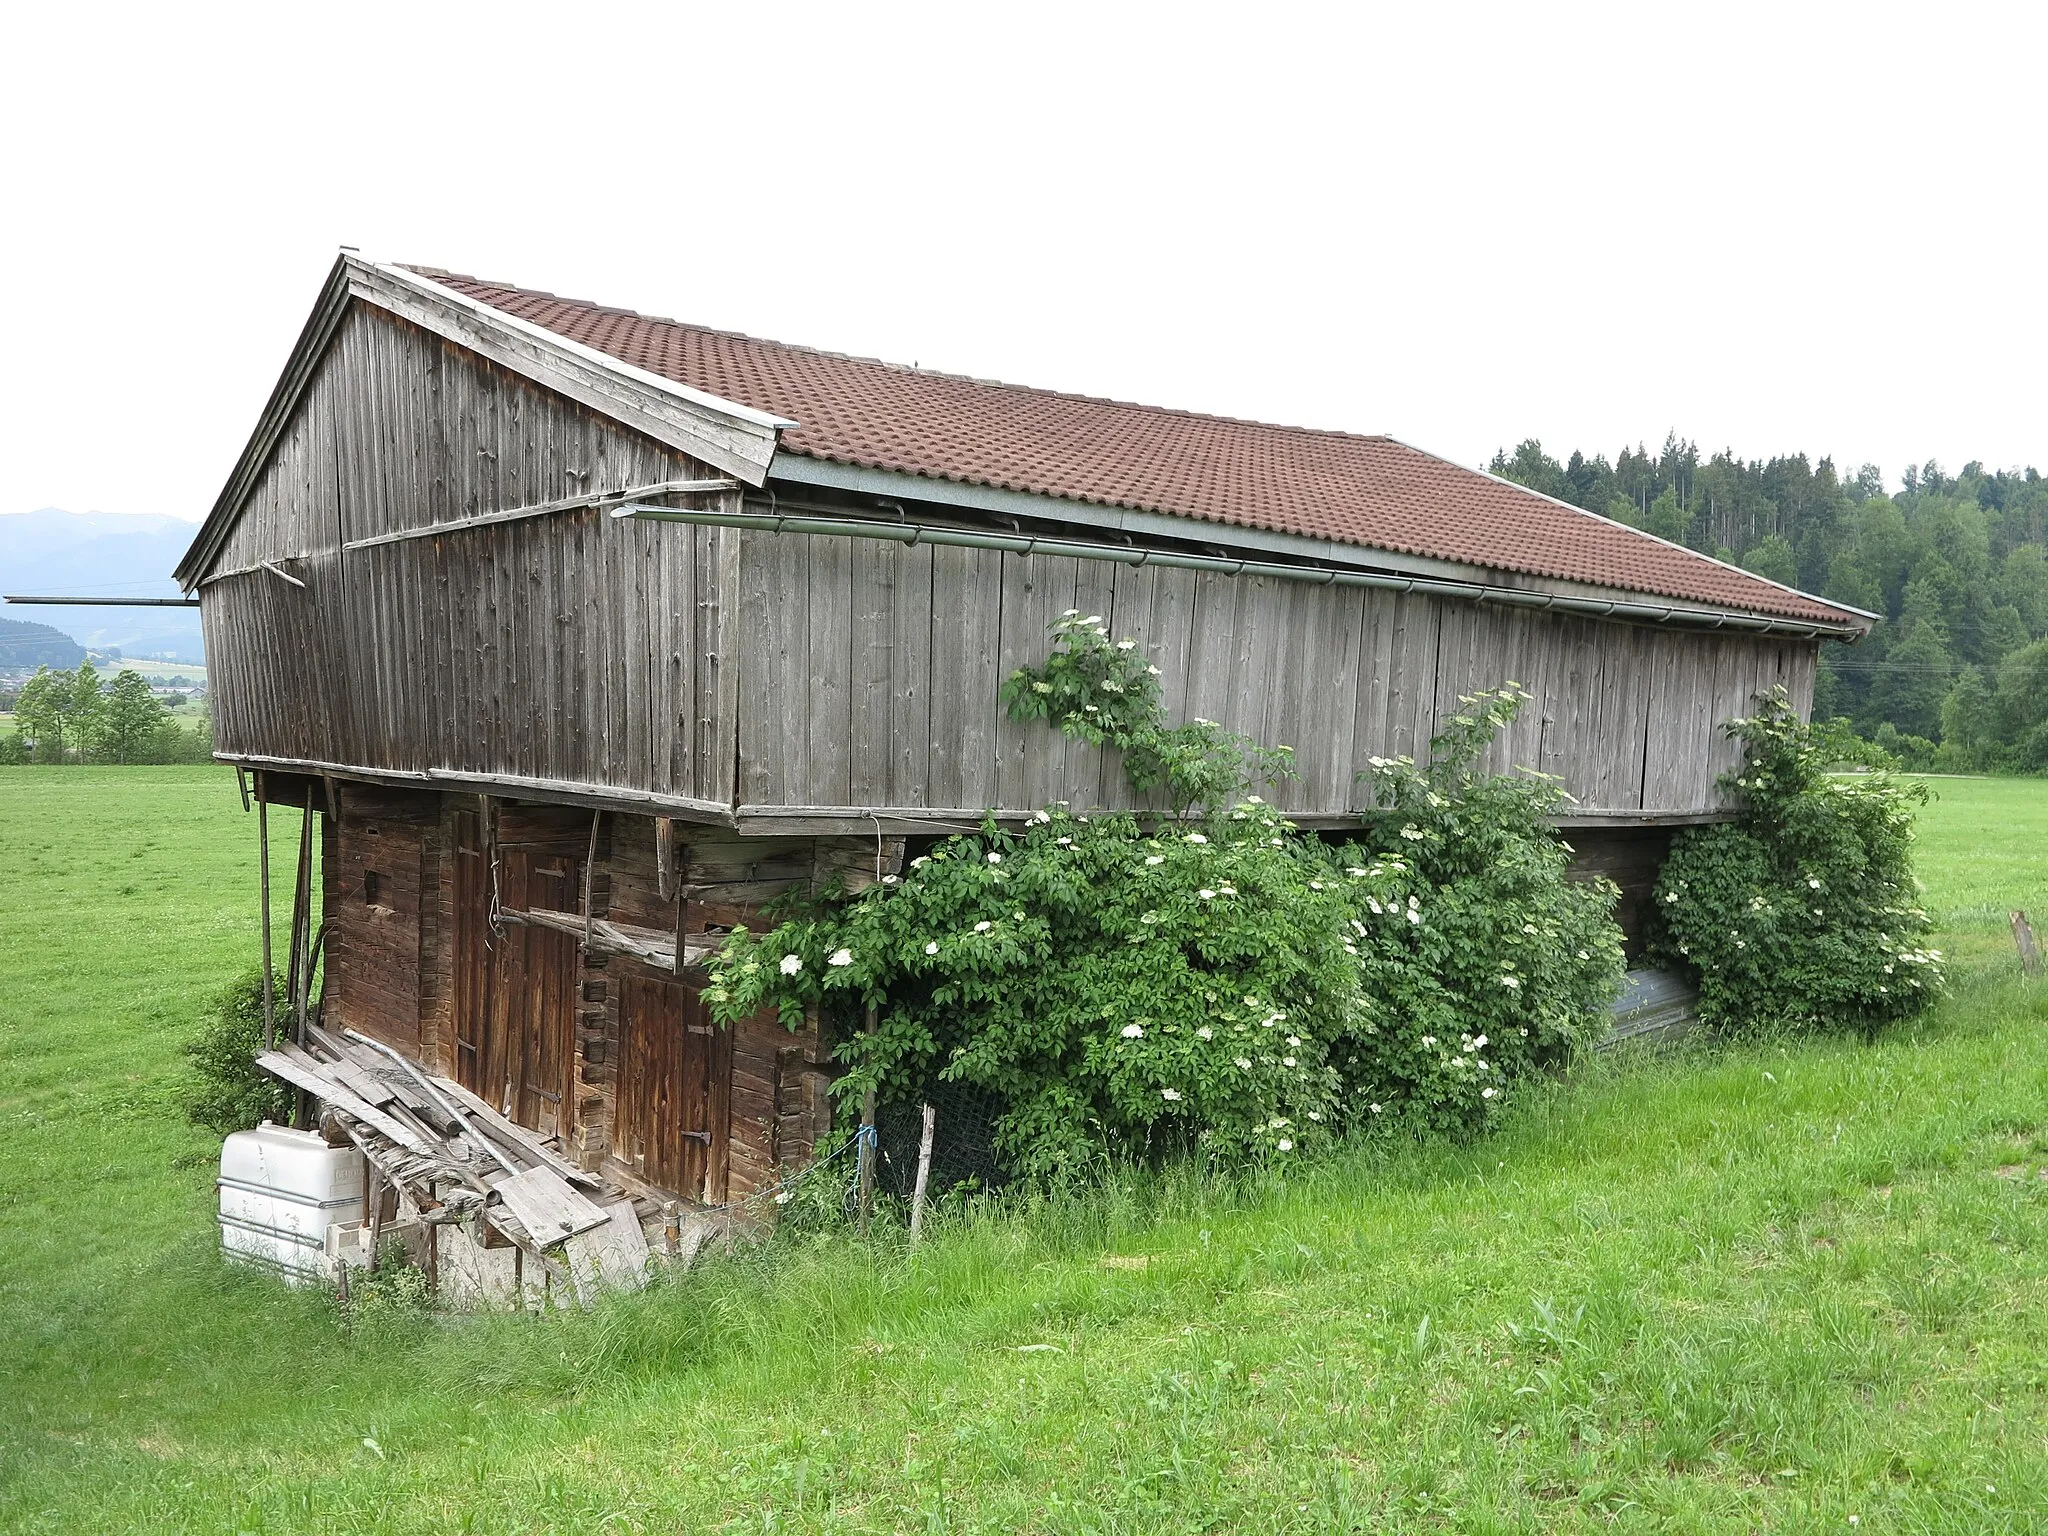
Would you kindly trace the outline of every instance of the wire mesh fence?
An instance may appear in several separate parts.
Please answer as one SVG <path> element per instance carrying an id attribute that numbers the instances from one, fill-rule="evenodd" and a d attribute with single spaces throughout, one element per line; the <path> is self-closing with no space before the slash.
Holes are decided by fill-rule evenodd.
<path id="1" fill-rule="evenodd" d="M 907 1201 L 913 1196 L 921 1147 L 924 1103 L 935 1110 L 933 1146 L 926 1194 L 934 1199 L 963 1185 L 978 1189 L 997 1189 L 1008 1179 L 995 1147 L 996 1124 L 1007 1106 L 1001 1096 L 983 1088 L 934 1080 L 921 1095 L 892 1097 L 878 1105 L 876 1120 L 878 1149 L 877 1188 L 885 1194 Z"/>

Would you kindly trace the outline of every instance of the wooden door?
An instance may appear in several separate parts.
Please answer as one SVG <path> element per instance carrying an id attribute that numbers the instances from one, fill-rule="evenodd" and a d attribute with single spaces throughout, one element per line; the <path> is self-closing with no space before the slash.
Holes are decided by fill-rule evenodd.
<path id="1" fill-rule="evenodd" d="M 455 1075 L 458 1081 L 519 1124 L 547 1134 L 567 1134 L 572 1117 L 571 1075 L 581 962 L 574 937 L 556 931 L 507 921 L 496 934 L 490 929 L 491 871 L 475 815 L 459 817 L 455 874 Z M 580 904 L 580 860 L 531 848 L 507 847 L 500 850 L 497 873 L 499 909 L 576 912 Z"/>
<path id="2" fill-rule="evenodd" d="M 726 1143 L 724 1106 L 728 1097 L 718 1086 L 730 1073 L 730 1032 L 715 1030 L 695 986 L 626 975 L 620 983 L 619 1014 L 621 1047 L 613 1153 L 648 1183 L 692 1199 L 721 1200 L 725 1192 Z"/>

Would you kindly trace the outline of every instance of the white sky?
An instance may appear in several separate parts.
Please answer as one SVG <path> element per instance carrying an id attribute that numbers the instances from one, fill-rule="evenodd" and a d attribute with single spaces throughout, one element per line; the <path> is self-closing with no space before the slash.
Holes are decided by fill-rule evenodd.
<path id="1" fill-rule="evenodd" d="M 1470 463 L 1531 434 L 1561 455 L 1682 433 L 1751 456 L 1801 449 L 1897 473 L 1908 462 L 2048 464 L 2042 7 L 1822 6 L 1027 6 L 373 5 L 14 7 L 0 34 L 0 289 L 10 296 L 0 381 L 0 507 L 204 514 L 255 419 L 339 245 L 786 340 L 1004 379 L 1273 420 L 1391 433 Z"/>

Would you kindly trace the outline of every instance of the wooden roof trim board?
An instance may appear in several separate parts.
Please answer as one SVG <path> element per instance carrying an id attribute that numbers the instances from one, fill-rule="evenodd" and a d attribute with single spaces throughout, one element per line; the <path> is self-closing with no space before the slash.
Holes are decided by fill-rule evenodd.
<path id="1" fill-rule="evenodd" d="M 763 484 L 781 432 L 796 423 L 641 369 L 400 268 L 343 251 L 335 263 L 251 437 L 210 513 L 173 574 L 191 592 L 204 577 L 293 414 L 352 300 L 384 310 L 755 487 Z"/>
<path id="2" fill-rule="evenodd" d="M 533 380 L 754 485 L 763 483 L 781 431 L 798 425 L 792 420 L 729 400 L 631 364 L 394 265 L 370 263 L 344 253 L 352 274 L 352 293 Z"/>
<path id="3" fill-rule="evenodd" d="M 311 376 L 337 330 L 350 298 L 345 256 L 334 265 L 248 441 L 218 498 L 173 574 L 187 594 L 193 592 L 213 560 L 284 431 Z"/>

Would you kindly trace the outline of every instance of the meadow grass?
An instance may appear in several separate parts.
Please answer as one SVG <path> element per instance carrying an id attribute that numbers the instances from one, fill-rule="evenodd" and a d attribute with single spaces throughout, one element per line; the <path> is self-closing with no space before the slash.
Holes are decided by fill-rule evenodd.
<path id="1" fill-rule="evenodd" d="M 927 1243 L 777 1242 L 582 1316 L 442 1320 L 373 1307 L 346 1321 L 331 1303 L 219 1265 L 211 1219 L 214 1139 L 181 1123 L 179 1049 L 206 994 L 256 952 L 254 828 L 218 769 L 0 769 L 0 1527 L 28 1531 L 1040 1530 L 1849 1531 L 2038 1530 L 2048 1497 L 2048 990 L 2019 981 L 2000 938 L 2007 906 L 2048 905 L 2048 785 L 1937 780 L 1920 853 L 1929 907 L 1972 958 L 1953 999 L 1874 1043 L 1792 1041 L 1598 1064 L 1523 1098 L 1501 1131 L 1469 1146 L 1366 1146 L 1285 1179 L 1123 1178 L 1084 1198 L 943 1217 Z M 285 885 L 293 818 L 273 818 Z"/>

